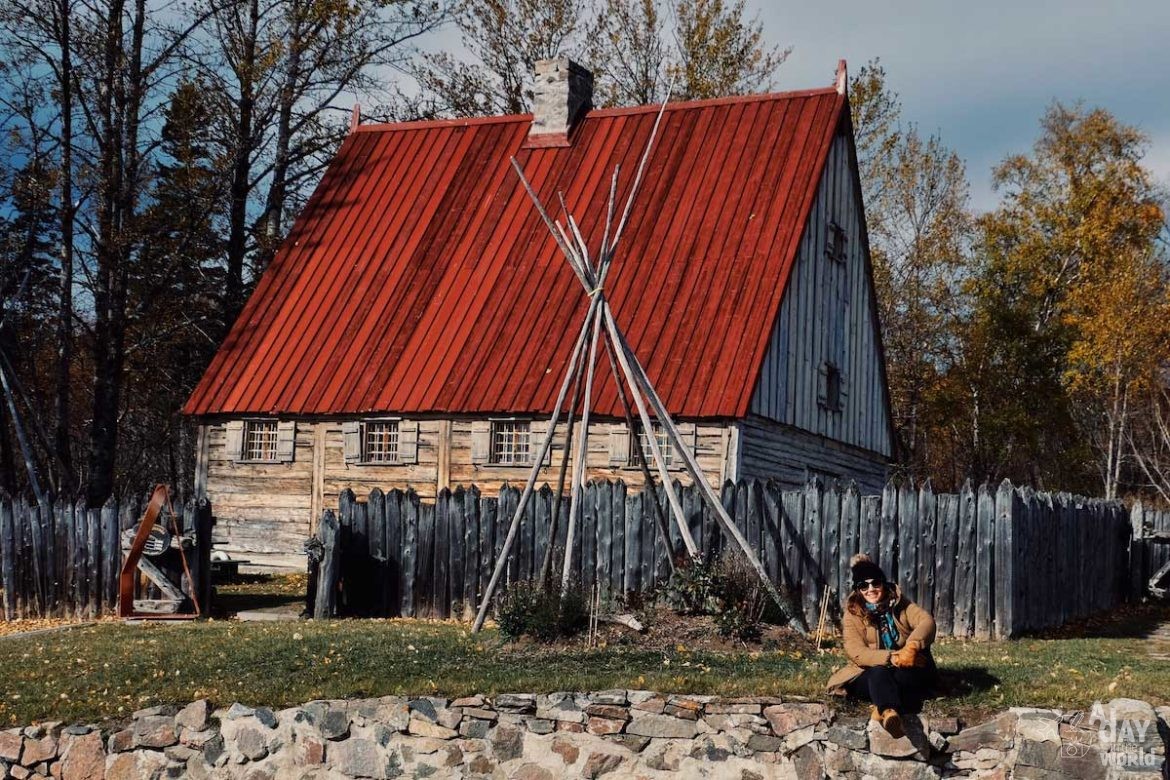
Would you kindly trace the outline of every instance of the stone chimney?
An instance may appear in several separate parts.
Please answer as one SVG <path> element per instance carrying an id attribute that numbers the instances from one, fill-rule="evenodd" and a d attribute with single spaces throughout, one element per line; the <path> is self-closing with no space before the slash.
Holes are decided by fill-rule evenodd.
<path id="1" fill-rule="evenodd" d="M 568 144 L 568 136 L 574 126 L 592 106 L 593 76 L 589 70 L 563 56 L 556 59 L 538 61 L 535 65 L 535 79 L 533 103 L 533 120 L 529 133 L 529 144 L 545 146 Z"/>

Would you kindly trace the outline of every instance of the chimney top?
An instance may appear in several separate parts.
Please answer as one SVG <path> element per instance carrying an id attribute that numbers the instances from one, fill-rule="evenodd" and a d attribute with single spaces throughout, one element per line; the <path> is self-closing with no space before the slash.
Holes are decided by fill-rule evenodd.
<path id="1" fill-rule="evenodd" d="M 569 133 L 592 106 L 593 76 L 590 70 L 564 56 L 555 59 L 538 61 L 535 65 L 535 77 L 533 100 L 533 120 L 528 136 L 528 147 L 559 146 L 569 146 Z"/>
<path id="2" fill-rule="evenodd" d="M 843 96 L 847 93 L 848 81 L 847 64 L 845 59 L 840 59 L 837 65 L 835 83 L 836 91 Z"/>

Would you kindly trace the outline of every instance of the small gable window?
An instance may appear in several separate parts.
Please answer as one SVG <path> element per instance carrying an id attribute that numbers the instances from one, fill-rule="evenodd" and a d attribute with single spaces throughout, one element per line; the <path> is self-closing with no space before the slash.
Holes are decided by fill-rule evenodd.
<path id="1" fill-rule="evenodd" d="M 847 255 L 847 244 L 848 238 L 844 228 L 834 221 L 829 223 L 826 238 L 826 247 L 825 254 L 831 260 L 838 262 L 845 262 Z"/>
<path id="2" fill-rule="evenodd" d="M 371 465 L 397 465 L 418 463 L 418 422 L 393 418 L 372 418 L 363 420 L 347 421 L 342 424 L 345 460 L 346 464 Z"/>
<path id="3" fill-rule="evenodd" d="M 649 433 L 640 426 L 637 437 L 641 447 L 636 446 L 631 433 L 627 465 L 631 467 L 641 467 L 642 463 L 640 453 L 644 453 L 650 465 L 655 466 L 649 441 Z M 653 422 L 653 434 L 664 462 L 668 468 L 675 466 L 675 453 L 666 430 L 659 422 Z"/>
<path id="4" fill-rule="evenodd" d="M 399 421 L 369 421 L 361 423 L 362 451 L 362 461 L 370 463 L 394 463 L 398 461 L 399 453 Z"/>
<path id="5" fill-rule="evenodd" d="M 842 410 L 844 397 L 844 379 L 839 366 L 831 361 L 825 361 L 822 365 L 820 371 L 818 395 L 818 403 L 821 407 L 833 412 L 838 412 Z"/>
<path id="6" fill-rule="evenodd" d="M 245 420 L 243 460 L 277 462 L 278 424 L 276 420 Z"/>
<path id="7" fill-rule="evenodd" d="M 295 450 L 295 438 L 296 426 L 295 421 L 279 421 L 275 419 L 248 419 L 227 422 L 224 428 L 226 439 L 226 449 L 232 461 L 244 463 L 288 463 L 293 461 Z"/>
<path id="8" fill-rule="evenodd" d="M 531 425 L 530 421 L 505 420 L 491 421 L 491 435 L 490 463 L 504 465 L 522 465 L 531 463 Z"/>

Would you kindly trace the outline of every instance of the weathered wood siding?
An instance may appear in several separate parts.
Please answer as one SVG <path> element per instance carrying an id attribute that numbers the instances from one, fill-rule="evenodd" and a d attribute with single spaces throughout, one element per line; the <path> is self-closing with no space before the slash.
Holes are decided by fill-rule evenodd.
<path id="1" fill-rule="evenodd" d="M 869 262 L 863 237 L 863 218 L 850 157 L 850 140 L 843 133 L 834 140 L 778 315 L 750 409 L 751 413 L 887 458 L 892 454 L 887 399 Z M 836 364 L 842 373 L 842 402 L 840 410 L 830 409 L 818 401 L 822 367 L 827 361 Z M 826 255 L 830 223 L 834 223 L 844 230 L 847 246 L 843 263 Z"/>
<path id="2" fill-rule="evenodd" d="M 313 507 L 315 425 L 298 422 L 296 426 L 294 454 L 291 462 L 264 464 L 236 462 L 236 456 L 228 450 L 226 424 L 210 424 L 206 426 L 206 493 L 215 509 L 214 541 L 234 551 L 297 553 L 309 534 Z"/>
<path id="3" fill-rule="evenodd" d="M 854 479 L 863 493 L 880 493 L 886 479 L 886 461 L 875 454 L 852 446 L 756 415 L 737 422 L 739 458 L 736 479 L 774 479 L 787 489 L 803 486 L 813 475 L 825 480 L 831 477 L 847 482 Z"/>
<path id="4" fill-rule="evenodd" d="M 239 463 L 228 449 L 226 421 L 205 423 L 197 471 L 206 482 L 205 492 L 217 510 L 216 542 L 231 550 L 242 552 L 298 553 L 324 509 L 337 507 L 340 493 L 348 488 L 363 496 L 374 487 L 414 491 L 421 499 L 432 501 L 443 487 L 475 484 L 484 496 L 496 496 L 504 484 L 524 486 L 529 467 L 472 463 L 472 419 L 419 419 L 417 462 L 398 465 L 346 464 L 342 420 L 297 420 L 293 461 L 268 464 Z M 705 423 L 694 426 L 696 458 L 714 487 L 735 475 L 728 455 L 734 451 L 731 426 L 724 423 Z M 644 484 L 640 469 L 612 464 L 611 439 L 615 431 L 625 432 L 624 424 L 605 422 L 592 423 L 587 462 L 590 479 L 621 479 L 636 490 Z M 567 428 L 562 423 L 555 434 L 549 465 L 541 470 L 537 483 L 556 484 Z M 547 421 L 534 421 L 531 447 L 537 448 Z M 670 474 L 684 484 L 690 482 L 680 463 Z"/>

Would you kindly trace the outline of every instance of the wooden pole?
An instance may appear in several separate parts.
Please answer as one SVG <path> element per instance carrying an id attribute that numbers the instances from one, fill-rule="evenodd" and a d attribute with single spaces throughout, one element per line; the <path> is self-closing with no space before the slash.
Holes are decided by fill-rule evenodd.
<path id="1" fill-rule="evenodd" d="M 607 302 L 602 309 L 608 331 L 617 348 L 619 360 L 628 374 L 634 366 L 632 384 L 645 392 L 661 423 L 666 429 L 671 442 L 682 455 L 686 468 L 708 504 L 715 513 L 725 531 L 735 542 L 757 573 L 765 587 L 794 628 L 803 635 L 807 635 L 807 627 L 801 614 L 777 589 L 768 576 L 763 566 L 714 493 L 689 449 L 683 442 L 677 429 L 632 350 L 618 329 Z M 653 437 L 649 437 L 651 446 L 657 456 L 657 447 Z M 641 397 L 636 394 L 636 399 L 642 409 Z"/>
<path id="2" fill-rule="evenodd" d="M 506 537 L 491 578 L 483 595 L 481 603 L 472 627 L 472 633 L 476 633 L 481 629 L 495 589 L 502 574 L 510 550 L 518 530 L 520 521 L 531 494 L 545 455 L 550 445 L 560 412 L 575 372 L 571 368 L 576 364 L 583 347 L 590 323 L 599 306 L 601 296 L 593 296 L 585 320 L 582 325 L 569 361 L 570 370 L 566 371 L 547 430 L 535 459 L 524 490 L 519 500 Z"/>
<path id="3" fill-rule="evenodd" d="M 601 321 L 599 312 L 594 311 L 592 319 L 592 331 L 585 378 L 585 389 L 582 414 L 582 430 L 579 438 L 577 454 L 574 465 L 566 546 L 562 571 L 561 590 L 563 596 L 567 591 L 572 568 L 573 552 L 573 542 L 577 517 L 580 510 L 580 499 L 585 479 L 585 473 L 592 391 Z"/>
<path id="4" fill-rule="evenodd" d="M 567 427 L 566 444 L 562 455 L 556 491 L 554 492 L 549 526 L 549 541 L 544 554 L 539 574 L 539 582 L 544 589 L 550 585 L 550 578 L 556 538 L 559 527 L 559 516 L 574 438 L 574 418 L 576 409 L 580 401 L 582 386 L 580 379 L 581 366 L 579 361 L 574 368 L 575 373 L 574 384 L 566 419 Z"/>
<path id="5" fill-rule="evenodd" d="M 668 553 L 668 563 L 672 574 L 678 569 L 675 560 L 676 549 L 670 540 L 667 520 L 657 497 L 656 484 L 650 471 L 648 459 L 638 436 L 632 411 L 614 354 L 614 350 L 607 335 L 604 341 L 612 373 L 625 416 L 627 427 L 631 435 L 632 443 L 637 449 L 638 460 L 647 491 L 651 494 L 655 521 Z"/>
<path id="6" fill-rule="evenodd" d="M 24 429 L 21 416 L 16 406 L 14 392 L 10 386 L 7 373 L 0 364 L 0 383 L 5 393 L 7 403 L 19 446 L 24 460 L 30 483 L 38 504 L 42 506 L 47 506 L 46 498 L 39 481 L 31 450 Z"/>
<path id="7" fill-rule="evenodd" d="M 688 554 L 692 559 L 698 557 L 699 553 L 691 534 L 678 497 L 676 493 L 663 457 L 653 432 L 653 426 L 642 395 L 638 388 L 636 377 L 630 366 L 627 353 L 621 346 L 620 336 L 609 312 L 608 302 L 602 301 L 602 313 L 606 318 L 607 333 L 613 343 L 618 360 L 635 400 L 644 429 L 649 432 L 647 441 L 659 472 L 670 505 Z"/>

